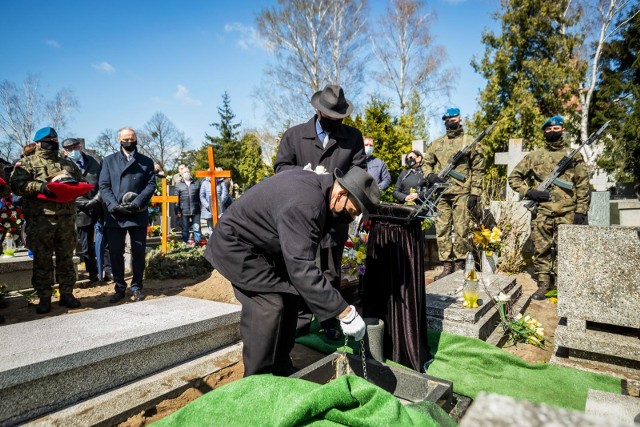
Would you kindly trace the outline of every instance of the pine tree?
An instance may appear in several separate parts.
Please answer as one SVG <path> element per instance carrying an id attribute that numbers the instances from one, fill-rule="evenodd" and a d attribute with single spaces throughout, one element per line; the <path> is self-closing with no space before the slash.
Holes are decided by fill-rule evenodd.
<path id="1" fill-rule="evenodd" d="M 576 97 L 584 67 L 572 54 L 581 44 L 581 35 L 566 31 L 576 24 L 577 19 L 567 15 L 568 0 L 555 1 L 547 0 L 502 0 L 501 14 L 495 16 L 501 21 L 501 34 L 486 32 L 482 38 L 486 48 L 483 58 L 472 62 L 474 69 L 488 81 L 480 96 L 480 110 L 476 114 L 470 128 L 475 131 L 486 128 L 492 122 L 499 121 L 493 131 L 483 142 L 489 164 L 493 164 L 493 154 L 500 149 L 506 149 L 509 138 L 523 138 L 528 146 L 540 146 L 543 142 L 540 127 L 546 118 L 558 114 L 565 116 L 566 127 L 575 132 L 579 123 L 576 110 Z"/>
<path id="2" fill-rule="evenodd" d="M 205 141 L 202 152 L 197 157 L 196 162 L 197 166 L 203 166 L 208 167 L 206 149 L 209 146 L 214 146 L 216 166 L 220 166 L 225 170 L 231 170 L 234 178 L 238 175 L 237 163 L 241 156 L 242 149 L 242 145 L 239 139 L 239 128 L 242 123 L 234 123 L 235 115 L 231 108 L 231 103 L 229 94 L 225 91 L 222 97 L 223 104 L 218 109 L 220 120 L 211 124 L 219 132 L 220 136 L 215 137 L 205 134 Z"/>
<path id="3" fill-rule="evenodd" d="M 640 182 L 640 63 L 638 59 L 640 52 L 640 6 L 636 6 L 622 21 L 628 20 L 622 30 L 620 37 L 603 45 L 602 62 L 602 72 L 600 82 L 594 94 L 595 110 L 590 121 L 590 133 L 608 120 L 612 121 L 607 131 L 610 137 L 603 139 L 605 150 L 597 163 L 608 172 L 613 174 L 617 180 L 625 182 Z"/>

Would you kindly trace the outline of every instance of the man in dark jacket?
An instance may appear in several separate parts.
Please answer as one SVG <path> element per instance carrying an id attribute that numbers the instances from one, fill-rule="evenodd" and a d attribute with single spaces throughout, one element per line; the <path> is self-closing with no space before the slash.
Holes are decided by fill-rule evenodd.
<path id="1" fill-rule="evenodd" d="M 196 244 L 200 242 L 201 237 L 200 228 L 201 212 L 200 193 L 201 183 L 193 178 L 188 168 L 182 174 L 183 179 L 176 184 L 174 189 L 175 193 L 178 197 L 178 203 L 174 205 L 176 217 L 181 220 L 182 232 L 182 239 L 186 244 L 189 240 L 190 228 L 193 228 L 194 240 Z"/>
<path id="2" fill-rule="evenodd" d="M 126 234 L 130 236 L 133 275 L 131 285 L 134 300 L 138 301 L 144 299 L 142 292 L 147 228 L 149 222 L 148 213 L 148 204 L 156 188 L 153 160 L 137 152 L 137 136 L 132 128 L 122 128 L 117 132 L 121 150 L 104 158 L 103 165 L 99 178 L 99 187 L 105 210 L 105 226 L 111 260 L 113 279 L 115 283 L 115 293 L 110 299 L 111 304 L 124 299 L 127 284 L 124 279 L 124 252 Z"/>
<path id="3" fill-rule="evenodd" d="M 76 199 L 77 214 L 75 222 L 80 250 L 76 250 L 76 255 L 83 260 L 91 282 L 96 282 L 99 280 L 96 260 L 95 243 L 94 239 L 95 233 L 95 226 L 102 208 L 100 201 L 98 182 L 101 167 L 101 163 L 93 157 L 83 152 L 82 141 L 76 138 L 69 138 L 62 141 L 63 152 L 66 158 L 74 162 L 80 170 L 86 182 L 95 186 L 93 190 Z"/>
<path id="4" fill-rule="evenodd" d="M 327 172 L 332 174 L 337 168 L 345 172 L 356 166 L 366 170 L 366 161 L 362 133 L 355 128 L 342 124 L 342 120 L 351 114 L 354 105 L 345 96 L 342 87 L 335 85 L 327 85 L 322 91 L 318 91 L 311 97 L 311 104 L 316 110 L 316 115 L 306 123 L 295 126 L 286 131 L 280 143 L 274 166 L 276 173 L 291 169 L 306 169 L 320 173 Z M 348 226 L 344 224 L 337 224 L 322 241 L 320 247 L 320 267 L 335 289 L 340 289 L 340 272 L 344 245 L 348 236 Z M 298 328 L 302 331 L 307 330 L 312 315 L 303 309 L 299 321 Z M 335 321 L 334 324 L 323 324 L 330 338 L 337 338 Z"/>
<path id="5" fill-rule="evenodd" d="M 344 333 L 359 340 L 364 337 L 365 325 L 353 306 L 348 305 L 315 263 L 317 248 L 326 232 L 338 223 L 347 224 L 361 212 L 365 214 L 379 199 L 379 189 L 373 178 L 360 168 L 355 168 L 344 174 L 339 169 L 333 174 L 320 175 L 302 170 L 285 171 L 255 185 L 233 204 L 221 217 L 208 242 L 205 257 L 218 271 L 232 283 L 236 297 L 242 305 L 240 328 L 243 344 L 243 357 L 245 376 L 264 373 L 287 376 L 292 366 L 289 354 L 294 345 L 298 304 L 302 298 L 321 321 L 337 317 Z"/>

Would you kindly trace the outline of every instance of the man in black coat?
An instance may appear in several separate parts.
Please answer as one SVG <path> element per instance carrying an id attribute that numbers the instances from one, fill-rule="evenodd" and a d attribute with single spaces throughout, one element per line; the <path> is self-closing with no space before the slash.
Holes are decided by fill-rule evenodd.
<path id="1" fill-rule="evenodd" d="M 111 260 L 113 279 L 115 283 L 115 293 L 110 299 L 111 304 L 124 299 L 127 284 L 124 279 L 124 259 L 125 239 L 128 232 L 130 238 L 133 275 L 131 285 L 134 301 L 145 299 L 142 293 L 147 227 L 149 223 L 148 204 L 155 191 L 156 186 L 153 160 L 137 152 L 137 137 L 135 131 L 129 128 L 122 128 L 117 132 L 121 150 L 104 158 L 99 180 L 99 187 L 105 210 L 105 226 Z"/>
<path id="2" fill-rule="evenodd" d="M 190 228 L 193 228 L 194 243 L 199 245 L 201 237 L 200 227 L 201 213 L 200 191 L 201 183 L 193 178 L 189 170 L 185 165 L 185 170 L 182 175 L 183 179 L 175 184 L 174 191 L 178 198 L 178 203 L 174 205 L 176 217 L 181 221 L 182 231 L 182 238 L 184 243 L 189 243 Z"/>
<path id="3" fill-rule="evenodd" d="M 96 187 L 89 192 L 79 197 L 75 200 L 77 211 L 75 223 L 80 250 L 76 250 L 76 255 L 83 260 L 91 282 L 95 282 L 99 280 L 96 258 L 95 243 L 94 239 L 95 233 L 95 225 L 99 217 L 102 206 L 100 200 L 98 184 L 98 179 L 101 167 L 101 163 L 93 157 L 83 152 L 82 141 L 76 138 L 69 138 L 62 141 L 63 152 L 66 158 L 76 163 L 87 183 L 94 185 Z"/>
<path id="4" fill-rule="evenodd" d="M 355 166 L 366 170 L 366 159 L 362 134 L 355 128 L 342 124 L 342 120 L 351 114 L 354 105 L 345 96 L 342 87 L 335 85 L 327 85 L 323 90 L 315 93 L 310 102 L 316 110 L 316 115 L 306 123 L 295 126 L 286 131 L 280 143 L 274 166 L 276 173 L 291 169 L 306 169 L 320 173 L 327 172 L 331 174 L 337 169 L 347 172 Z M 348 237 L 348 225 L 340 224 L 333 228 L 320 245 L 320 266 L 327 278 L 336 289 L 340 289 L 341 275 L 341 262 L 345 243 Z M 307 329 L 311 319 L 311 314 L 303 308 L 299 320 L 298 328 L 302 333 Z M 329 338 L 337 338 L 339 334 L 334 321 L 323 324 Z"/>
<path id="5" fill-rule="evenodd" d="M 344 333 L 361 340 L 365 332 L 365 325 L 353 306 L 348 305 L 315 263 L 317 248 L 326 232 L 338 224 L 349 224 L 358 213 L 366 214 L 373 205 L 379 202 L 379 189 L 374 179 L 360 168 L 355 168 L 344 174 L 339 169 L 333 174 L 319 175 L 309 171 L 297 170 L 285 171 L 255 185 L 229 207 L 221 217 L 208 242 L 205 257 L 218 271 L 232 283 L 236 297 L 242 305 L 240 328 L 243 344 L 243 356 L 245 376 L 264 373 L 288 375 L 292 367 L 289 354 L 294 345 L 298 304 L 302 298 L 321 321 L 338 317 Z"/>

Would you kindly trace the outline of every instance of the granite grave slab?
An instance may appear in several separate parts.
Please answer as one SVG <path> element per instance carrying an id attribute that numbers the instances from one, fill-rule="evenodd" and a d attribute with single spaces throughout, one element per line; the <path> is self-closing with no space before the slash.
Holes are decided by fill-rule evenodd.
<path id="1" fill-rule="evenodd" d="M 178 296 L 169 297 L 49 318 L 2 327 L 3 344 L 0 348 L 0 425 L 20 423 L 51 412 L 106 391 L 239 341 L 240 306 Z"/>
<path id="2" fill-rule="evenodd" d="M 606 392 L 598 390 L 589 390 L 588 392 L 585 410 L 585 414 L 592 414 L 605 417 L 612 420 L 616 420 L 622 423 L 633 424 L 634 420 L 640 425 L 640 398 Z"/>

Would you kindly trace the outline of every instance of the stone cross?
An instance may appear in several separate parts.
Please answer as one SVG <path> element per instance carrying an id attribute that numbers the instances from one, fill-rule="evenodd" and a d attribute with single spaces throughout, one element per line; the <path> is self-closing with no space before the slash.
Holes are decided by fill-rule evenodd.
<path id="1" fill-rule="evenodd" d="M 522 151 L 523 139 L 509 139 L 509 147 L 507 152 L 499 152 L 495 153 L 494 163 L 497 165 L 507 165 L 507 177 L 517 165 L 529 152 Z M 519 195 L 510 188 L 507 183 L 506 201 L 519 201 Z"/>
<path id="2" fill-rule="evenodd" d="M 162 217 L 161 226 L 161 249 L 163 253 L 167 252 L 168 224 L 169 220 L 167 211 L 169 203 L 178 203 L 178 196 L 169 196 L 167 190 L 166 178 L 162 178 L 161 189 L 161 196 L 153 196 L 151 201 L 155 203 L 161 203 L 161 219 Z"/>
<path id="3" fill-rule="evenodd" d="M 224 178 L 231 177 L 231 171 L 216 171 L 215 169 L 214 152 L 213 147 L 209 146 L 208 149 L 208 157 L 209 169 L 205 171 L 196 171 L 195 173 L 196 177 L 209 177 L 210 179 L 211 191 L 212 211 L 212 219 L 214 227 L 217 223 L 218 215 L 217 196 L 216 185 L 216 178 Z"/>

